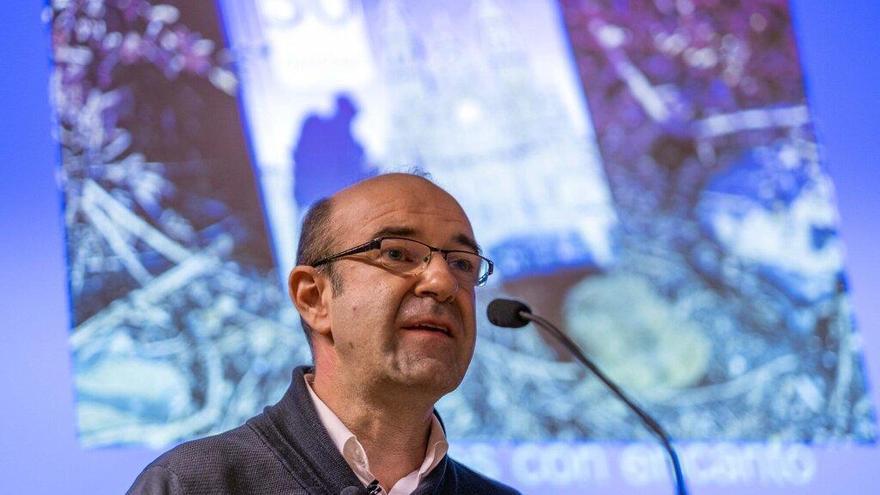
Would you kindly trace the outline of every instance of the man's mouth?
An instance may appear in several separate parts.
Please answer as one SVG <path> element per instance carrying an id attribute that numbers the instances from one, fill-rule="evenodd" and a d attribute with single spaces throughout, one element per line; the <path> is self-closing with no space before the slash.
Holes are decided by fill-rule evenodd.
<path id="1" fill-rule="evenodd" d="M 423 322 L 418 322 L 420 323 L 416 323 L 404 326 L 403 328 L 407 330 L 414 330 L 434 332 L 440 333 L 450 337 L 453 335 L 449 328 L 444 325 L 440 324 Z"/>

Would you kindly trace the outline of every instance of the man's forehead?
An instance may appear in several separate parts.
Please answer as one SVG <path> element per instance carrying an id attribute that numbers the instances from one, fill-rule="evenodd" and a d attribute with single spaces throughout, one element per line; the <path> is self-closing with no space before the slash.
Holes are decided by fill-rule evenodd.
<path id="1" fill-rule="evenodd" d="M 413 175 L 396 173 L 377 176 L 360 182 L 338 192 L 332 198 L 334 205 L 340 210 L 363 208 L 370 208 L 375 209 L 385 205 L 395 205 L 399 207 L 406 207 L 414 211 L 447 209 L 468 221 L 466 216 L 457 201 L 447 192 L 427 179 Z"/>

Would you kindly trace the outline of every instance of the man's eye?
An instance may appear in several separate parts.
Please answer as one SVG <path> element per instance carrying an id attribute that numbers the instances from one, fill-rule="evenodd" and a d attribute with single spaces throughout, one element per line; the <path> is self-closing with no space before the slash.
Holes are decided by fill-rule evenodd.
<path id="1" fill-rule="evenodd" d="M 474 271 L 475 267 L 474 263 L 470 260 L 465 258 L 456 258 L 450 259 L 448 261 L 449 266 L 454 269 L 466 273 L 470 273 Z"/>
<path id="2" fill-rule="evenodd" d="M 410 258 L 405 250 L 398 248 L 388 248 L 381 251 L 382 258 L 391 261 L 399 262 L 400 261 L 408 261 Z"/>

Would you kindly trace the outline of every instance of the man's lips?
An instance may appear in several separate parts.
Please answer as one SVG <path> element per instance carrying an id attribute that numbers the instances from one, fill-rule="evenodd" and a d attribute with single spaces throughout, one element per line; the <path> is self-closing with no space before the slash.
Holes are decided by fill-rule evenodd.
<path id="1" fill-rule="evenodd" d="M 445 335 L 452 338 L 455 334 L 452 325 L 446 322 L 431 320 L 418 320 L 416 321 L 407 322 L 401 326 L 405 330 L 410 330 L 434 332 Z"/>

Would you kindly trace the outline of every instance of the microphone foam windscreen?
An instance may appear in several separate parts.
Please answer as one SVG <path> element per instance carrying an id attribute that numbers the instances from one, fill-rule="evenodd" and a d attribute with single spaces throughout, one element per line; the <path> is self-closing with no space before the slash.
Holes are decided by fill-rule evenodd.
<path id="1" fill-rule="evenodd" d="M 487 308 L 487 315 L 490 322 L 499 327 L 516 328 L 522 327 L 528 324 L 529 320 L 520 316 L 520 312 L 531 313 L 530 308 L 525 304 L 521 302 L 513 300 L 499 298 L 492 301 Z"/>

